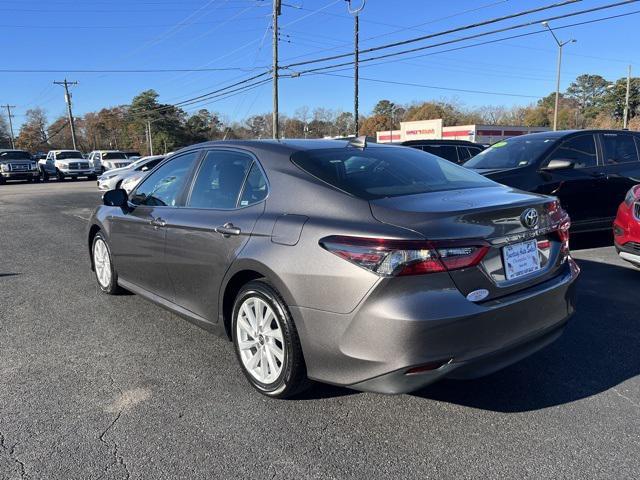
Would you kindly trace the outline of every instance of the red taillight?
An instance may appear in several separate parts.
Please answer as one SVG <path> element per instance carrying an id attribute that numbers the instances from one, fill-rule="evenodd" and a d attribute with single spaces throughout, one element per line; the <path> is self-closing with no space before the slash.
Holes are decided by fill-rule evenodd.
<path id="1" fill-rule="evenodd" d="M 416 240 L 399 240 L 342 236 L 329 236 L 320 240 L 320 245 L 327 250 L 361 267 L 383 276 L 393 276 L 416 275 L 466 268 L 477 265 L 487 252 L 489 247 L 479 242 L 475 245 L 461 246 L 456 242 L 435 242 Z"/>
<path id="2" fill-rule="evenodd" d="M 569 252 L 569 231 L 571 224 L 570 218 L 567 212 L 562 207 L 558 200 L 553 201 L 545 204 L 545 208 L 551 220 L 552 224 L 557 224 L 557 234 L 559 239 L 562 244 L 562 252 L 566 254 Z"/>

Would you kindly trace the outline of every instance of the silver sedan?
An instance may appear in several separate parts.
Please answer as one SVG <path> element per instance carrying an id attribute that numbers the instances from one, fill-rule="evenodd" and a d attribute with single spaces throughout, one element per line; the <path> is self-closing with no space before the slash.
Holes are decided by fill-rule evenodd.
<path id="1" fill-rule="evenodd" d="M 121 187 L 124 180 L 130 177 L 139 176 L 140 178 L 166 157 L 166 155 L 158 155 L 154 156 L 146 156 L 125 167 L 108 170 L 99 177 L 97 181 L 98 189 L 101 191 L 106 191 Z"/>

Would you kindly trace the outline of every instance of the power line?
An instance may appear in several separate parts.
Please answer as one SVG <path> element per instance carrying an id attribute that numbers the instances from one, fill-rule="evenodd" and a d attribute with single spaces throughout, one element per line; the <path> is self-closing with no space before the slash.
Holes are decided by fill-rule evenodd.
<path id="1" fill-rule="evenodd" d="M 233 87 L 238 87 L 265 76 L 269 74 L 269 70 L 240 81 L 213 91 L 188 99 L 176 103 L 155 108 L 144 112 L 160 111 L 172 108 L 184 106 L 193 104 L 199 101 L 205 101 L 215 97 L 218 93 L 222 95 L 229 92 L 226 91 L 235 88 Z M 135 109 L 131 110 L 135 113 Z M 269 81 L 267 78 L 265 81 Z"/>
<path id="2" fill-rule="evenodd" d="M 440 36 L 468 30 L 496 23 L 534 13 L 575 3 L 583 0 L 565 0 L 565 1 L 522 11 L 507 15 L 446 30 L 405 40 L 381 45 L 361 50 L 360 53 L 364 54 L 417 42 Z M 290 64 L 282 68 L 289 68 L 293 67 L 343 58 L 353 55 L 353 51 L 347 53 L 341 54 L 303 61 Z M 628 0 L 620 3 L 627 3 L 639 0 Z M 490 34 L 492 32 L 488 32 L 480 35 Z M 530 22 L 525 25 L 529 25 L 534 22 Z M 505 27 L 510 29 L 516 27 Z"/>
<path id="3" fill-rule="evenodd" d="M 432 20 L 411 26 L 398 28 L 390 32 L 368 37 L 361 40 L 363 42 L 367 42 L 374 39 L 379 38 L 408 30 L 413 30 L 424 33 L 428 33 L 415 27 L 419 27 L 431 24 L 487 8 L 500 4 L 508 2 L 510 0 L 501 0 L 487 4 L 486 4 Z M 329 48 L 324 48 L 316 50 L 310 53 L 319 53 L 327 51 L 334 51 L 342 48 L 351 46 L 351 43 L 345 43 L 344 41 L 331 38 L 332 37 L 322 36 L 325 38 L 333 40 L 339 43 L 339 45 Z M 308 53 L 306 54 L 293 56 L 286 59 L 288 61 L 309 55 Z"/>
<path id="4" fill-rule="evenodd" d="M 248 72 L 257 70 L 259 67 L 252 68 L 234 67 L 222 67 L 218 68 L 170 68 L 148 69 L 0 69 L 0 73 L 80 73 L 84 74 L 101 73 L 166 73 L 189 72 L 206 72 L 229 71 L 239 71 Z"/>
<path id="5" fill-rule="evenodd" d="M 447 45 L 498 33 L 521 28 L 538 24 L 541 20 L 539 20 L 513 26 L 453 39 L 434 44 L 414 48 L 367 58 L 359 61 L 364 62 L 393 57 L 406 54 Z M 625 1 L 607 5 L 553 17 L 544 20 L 549 21 L 565 18 L 614 7 L 619 5 L 633 3 L 640 0 L 627 0 Z M 626 13 L 589 21 L 581 22 L 571 25 L 567 25 L 559 28 L 566 28 L 573 26 L 582 25 L 638 13 L 634 12 Z M 478 45 L 486 44 L 536 34 L 547 30 L 540 30 L 489 41 L 477 44 Z M 302 74 L 327 68 L 351 65 L 353 63 L 349 61 L 327 67 L 321 67 L 304 71 L 297 73 Z M 301 62 L 282 67 L 284 70 L 294 65 L 326 62 L 326 58 Z M 468 48 L 468 46 L 461 46 L 461 47 L 445 50 L 446 52 Z M 375 49 L 380 50 L 380 46 Z"/>
<path id="6" fill-rule="evenodd" d="M 199 100 L 204 101 L 208 99 L 210 95 L 221 94 L 228 89 L 248 82 L 267 74 L 269 72 L 264 72 L 264 73 L 222 88 L 194 98 L 185 100 L 176 104 L 176 106 L 195 104 Z M 299 72 L 300 75 L 343 66 L 350 65 L 354 62 L 348 62 L 337 65 L 327 66 Z M 371 61 L 390 56 L 389 54 L 376 57 L 372 57 L 361 61 L 365 62 Z M 510 37 L 507 38 L 510 39 L 515 37 L 533 34 L 538 32 L 528 32 L 528 33 Z M 482 43 L 486 44 L 505 40 L 503 39 L 497 39 Z M 603 18 L 586 22 L 580 22 L 581 24 L 604 20 Z M 471 46 L 462 46 L 455 49 L 468 48 Z M 422 47 L 422 49 L 427 48 L 432 48 L 437 45 L 432 46 Z M 397 55 L 402 53 L 400 51 L 390 55 Z M 557 28 L 567 28 L 571 25 L 569 25 Z M 611 17 L 617 17 L 618 15 Z"/>
<path id="7" fill-rule="evenodd" d="M 541 97 L 540 96 L 521 94 L 502 92 L 467 89 L 463 89 L 437 86 L 406 82 L 395 81 L 361 76 L 359 79 L 372 82 L 396 85 L 417 87 L 424 88 L 441 90 L 465 93 L 483 94 L 492 95 L 515 97 L 538 99 Z M 322 75 L 345 78 L 353 78 L 353 75 L 342 75 L 333 73 L 319 72 L 318 74 Z"/>

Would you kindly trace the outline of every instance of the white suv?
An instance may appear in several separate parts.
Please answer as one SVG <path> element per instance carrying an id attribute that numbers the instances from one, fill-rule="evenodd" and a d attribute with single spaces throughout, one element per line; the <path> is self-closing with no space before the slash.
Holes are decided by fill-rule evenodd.
<path id="1" fill-rule="evenodd" d="M 117 150 L 97 150 L 90 153 L 88 159 L 90 164 L 96 173 L 101 173 L 116 168 L 122 168 L 131 164 L 132 160 L 128 159 L 126 154 L 124 152 Z"/>
<path id="2" fill-rule="evenodd" d="M 54 171 L 58 180 L 63 180 L 68 177 L 75 178 L 82 176 L 92 179 L 96 178 L 95 172 L 86 159 L 84 159 L 82 153 L 76 150 L 53 150 L 48 152 L 46 159 L 42 162 L 46 165 L 44 171 Z"/>

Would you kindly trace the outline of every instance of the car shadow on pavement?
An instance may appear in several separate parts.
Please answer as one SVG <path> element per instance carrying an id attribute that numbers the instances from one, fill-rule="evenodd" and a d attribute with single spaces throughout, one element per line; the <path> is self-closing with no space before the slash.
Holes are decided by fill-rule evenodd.
<path id="1" fill-rule="evenodd" d="M 528 358 L 503 370 L 486 377 L 469 381 L 444 380 L 413 394 L 419 397 L 481 409 L 502 412 L 523 412 L 561 405 L 592 396 L 615 387 L 621 383 L 640 374 L 640 319 L 638 298 L 635 293 L 640 285 L 640 272 L 630 267 L 580 260 L 582 272 L 577 288 L 577 309 L 562 337 L 553 344 Z"/>
<path id="2" fill-rule="evenodd" d="M 577 250 L 599 248 L 613 245 L 613 234 L 611 230 L 600 232 L 594 232 L 578 234 L 572 234 L 570 242 L 571 246 L 571 250 Z"/>

